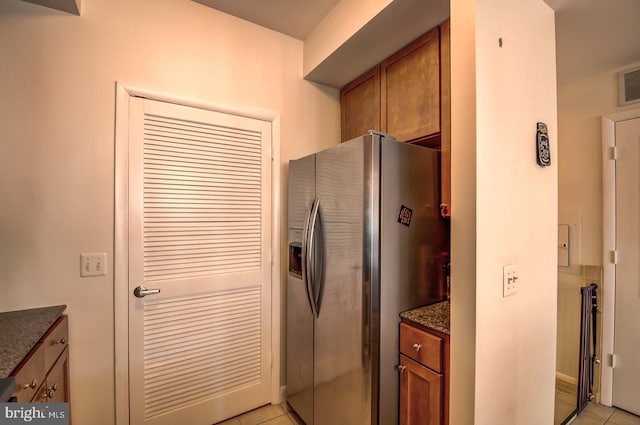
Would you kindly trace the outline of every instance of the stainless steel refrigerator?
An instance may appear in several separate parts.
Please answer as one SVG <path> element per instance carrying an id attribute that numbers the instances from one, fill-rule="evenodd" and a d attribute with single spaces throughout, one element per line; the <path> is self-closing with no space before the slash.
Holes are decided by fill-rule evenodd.
<path id="1" fill-rule="evenodd" d="M 392 425 L 398 423 L 399 312 L 446 298 L 446 267 L 448 260 L 449 235 L 447 223 L 440 218 L 439 197 L 439 153 L 434 150 L 397 142 L 385 135 L 371 132 L 366 135 L 289 163 L 287 318 L 286 382 L 287 402 L 307 425 L 352 425 L 369 424 Z"/>

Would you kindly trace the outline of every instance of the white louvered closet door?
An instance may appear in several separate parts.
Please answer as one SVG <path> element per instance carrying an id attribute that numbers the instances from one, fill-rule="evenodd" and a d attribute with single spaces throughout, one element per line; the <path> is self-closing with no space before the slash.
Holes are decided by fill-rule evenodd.
<path id="1" fill-rule="evenodd" d="M 271 313 L 270 251 L 271 243 L 271 122 L 132 97 L 130 101 L 129 166 L 129 349 L 130 424 L 208 425 L 270 402 Z M 158 294 L 136 297 L 133 292 L 137 286 L 161 290 Z"/>

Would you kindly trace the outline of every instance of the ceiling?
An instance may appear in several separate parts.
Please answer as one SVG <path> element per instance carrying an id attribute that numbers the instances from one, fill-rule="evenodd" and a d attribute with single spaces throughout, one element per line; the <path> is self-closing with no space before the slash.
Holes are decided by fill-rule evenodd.
<path id="1" fill-rule="evenodd" d="M 640 26 L 637 21 L 640 16 L 640 0 L 617 0 L 613 1 L 595 0 L 544 0 L 556 13 L 556 38 L 558 85 L 585 78 L 611 69 L 623 67 L 631 63 L 640 61 Z M 266 27 L 298 39 L 303 40 L 340 0 L 193 0 L 207 6 Z"/>
<path id="2" fill-rule="evenodd" d="M 307 36 L 325 16 L 340 0 L 193 0 L 197 2 L 215 9 L 260 25 L 304 41 Z"/>

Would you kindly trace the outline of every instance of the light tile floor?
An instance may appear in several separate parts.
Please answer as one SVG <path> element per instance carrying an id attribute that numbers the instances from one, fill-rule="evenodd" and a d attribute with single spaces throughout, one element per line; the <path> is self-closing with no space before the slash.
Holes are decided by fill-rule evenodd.
<path id="1" fill-rule="evenodd" d="M 569 424 L 574 425 L 640 425 L 640 417 L 634 415 L 619 409 L 605 406 L 596 403 L 590 402 L 580 414 Z M 573 413 L 575 409 L 577 401 L 577 396 L 574 388 L 564 386 L 557 383 L 556 386 L 554 425 L 559 425 Z"/>
<path id="2" fill-rule="evenodd" d="M 279 405 L 268 405 L 258 408 L 217 424 L 218 425 L 305 425 L 297 417 L 294 413 L 290 411 L 286 403 Z M 640 417 L 631 414 L 622 410 L 608 407 L 593 403 L 589 403 L 579 416 L 572 421 L 569 425 L 640 425 Z M 556 424 L 561 423 L 564 417 L 558 421 L 558 409 L 556 409 Z"/>
<path id="3" fill-rule="evenodd" d="M 298 419 L 296 414 L 290 411 L 287 404 L 284 403 L 280 405 L 267 405 L 250 411 L 220 423 L 216 425 L 304 425 L 303 422 Z"/>
<path id="4" fill-rule="evenodd" d="M 569 424 L 574 425 L 640 425 L 640 417 L 616 408 L 608 407 L 593 403 L 589 403 L 587 406 L 574 421 Z"/>

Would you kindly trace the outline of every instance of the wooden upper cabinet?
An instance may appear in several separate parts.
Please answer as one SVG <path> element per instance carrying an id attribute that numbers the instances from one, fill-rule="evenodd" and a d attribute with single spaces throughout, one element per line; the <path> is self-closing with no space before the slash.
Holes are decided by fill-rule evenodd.
<path id="1" fill-rule="evenodd" d="M 364 134 L 370 130 L 381 130 L 380 117 L 380 68 L 377 66 L 341 89 L 341 127 L 342 141 L 346 141 Z"/>
<path id="2" fill-rule="evenodd" d="M 431 30 L 385 60 L 377 66 L 345 86 L 341 90 L 341 114 L 342 142 L 364 134 L 370 130 L 379 130 L 390 135 L 400 142 L 406 142 L 441 150 L 441 197 L 440 208 L 442 217 L 451 217 L 451 136 L 450 63 L 450 21 L 447 20 L 438 27 Z"/>
<path id="3" fill-rule="evenodd" d="M 436 27 L 384 61 L 380 66 L 381 106 L 381 125 L 383 131 L 402 142 L 413 141 L 440 132 L 440 43 L 439 28 Z"/>

